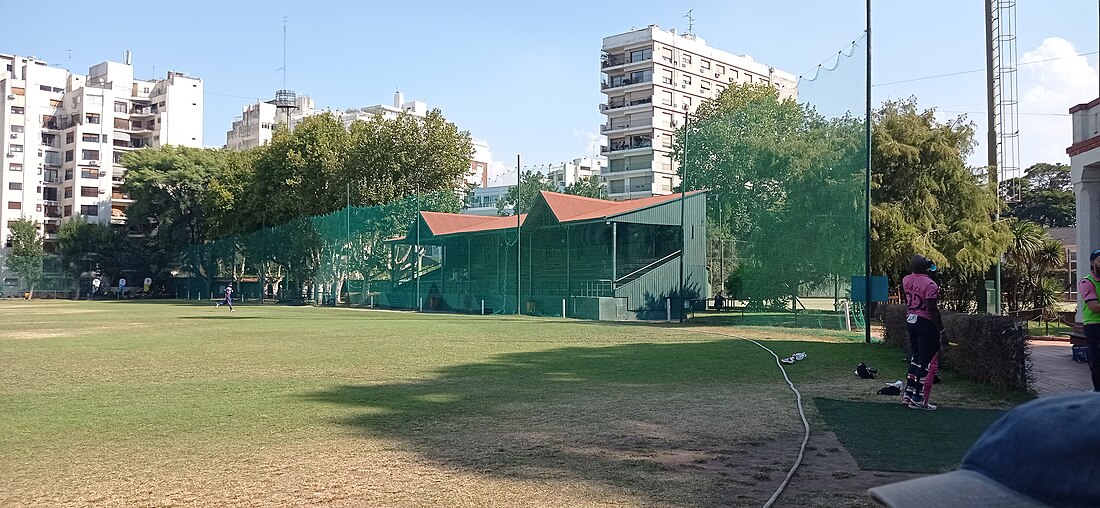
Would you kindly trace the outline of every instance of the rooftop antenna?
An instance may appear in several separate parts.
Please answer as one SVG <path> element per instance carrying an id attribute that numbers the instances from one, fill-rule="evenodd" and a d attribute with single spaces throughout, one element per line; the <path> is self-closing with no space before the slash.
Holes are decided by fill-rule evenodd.
<path id="1" fill-rule="evenodd" d="M 72 49 L 68 49 L 67 48 L 66 53 L 67 51 L 68 61 L 71 61 Z"/>
<path id="2" fill-rule="evenodd" d="M 286 75 L 287 67 L 286 63 L 287 45 L 287 25 L 288 17 L 282 16 L 283 28 L 283 66 L 277 70 L 282 70 L 283 76 L 282 89 L 276 91 L 275 98 L 275 106 L 281 113 L 285 115 L 287 128 L 290 129 L 290 111 L 297 108 L 296 93 L 292 90 L 288 90 L 286 84 Z"/>
<path id="3" fill-rule="evenodd" d="M 692 15 L 694 9 L 689 9 L 684 17 L 688 19 L 688 25 L 687 34 L 694 35 L 693 29 L 693 25 L 694 19 Z"/>

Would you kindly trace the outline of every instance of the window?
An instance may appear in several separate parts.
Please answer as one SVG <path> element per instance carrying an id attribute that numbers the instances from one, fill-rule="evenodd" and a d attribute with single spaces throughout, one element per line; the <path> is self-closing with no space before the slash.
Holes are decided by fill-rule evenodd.
<path id="1" fill-rule="evenodd" d="M 66 133 L 65 140 L 65 144 L 70 144 L 74 142 L 75 136 L 75 132 L 70 132 Z"/>
<path id="2" fill-rule="evenodd" d="M 691 85 L 692 83 L 692 76 L 688 75 L 685 74 L 682 80 L 682 83 L 686 85 Z"/>
<path id="3" fill-rule="evenodd" d="M 91 124 L 100 124 L 100 115 L 93 113 L 89 113 L 85 115 L 86 123 Z"/>
<path id="4" fill-rule="evenodd" d="M 17 153 L 21 153 L 25 150 L 24 149 L 23 145 L 19 144 L 12 144 L 9 149 L 12 152 Z"/>
<path id="5" fill-rule="evenodd" d="M 49 101 L 50 107 L 51 107 L 56 109 L 61 108 L 63 104 L 61 100 L 52 99 Z"/>
<path id="6" fill-rule="evenodd" d="M 662 83 L 669 85 L 673 84 L 673 74 L 671 70 L 662 70 Z"/>
<path id="7" fill-rule="evenodd" d="M 72 198 L 73 196 L 73 187 L 69 186 L 71 187 L 65 187 L 64 190 L 64 197 L 67 198 Z"/>
<path id="8" fill-rule="evenodd" d="M 9 201 L 8 204 L 7 208 L 10 210 L 20 210 L 21 208 L 21 202 L 15 201 Z"/>
<path id="9" fill-rule="evenodd" d="M 81 186 L 81 197 L 94 197 L 98 196 L 98 191 L 99 191 L 98 187 L 90 186 Z"/>
<path id="10" fill-rule="evenodd" d="M 56 201 L 58 197 L 58 189 L 53 187 L 47 187 L 42 190 L 43 194 L 43 199 L 49 201 Z"/>
<path id="11" fill-rule="evenodd" d="M 66 169 L 64 175 L 64 179 L 65 181 L 69 181 L 73 179 L 73 169 Z M 71 193 L 70 195 L 67 197 L 71 197 Z"/>
<path id="12" fill-rule="evenodd" d="M 721 64 L 717 64 L 716 67 L 716 72 L 719 76 L 720 75 L 725 73 L 725 66 Z"/>
<path id="13" fill-rule="evenodd" d="M 11 89 L 11 93 L 17 96 L 24 96 L 25 94 L 25 88 L 19 87 L 12 87 Z"/>
<path id="14" fill-rule="evenodd" d="M 40 85 L 39 87 L 41 91 L 49 92 L 52 90 L 50 86 L 44 85 Z"/>
<path id="15" fill-rule="evenodd" d="M 145 124 L 146 129 L 153 129 L 155 126 L 155 120 L 148 120 Z"/>
<path id="16" fill-rule="evenodd" d="M 708 93 L 711 89 L 711 83 L 707 80 L 704 79 L 700 81 L 700 88 L 703 93 Z"/>
<path id="17" fill-rule="evenodd" d="M 88 105 L 103 105 L 103 95 L 88 95 L 86 103 Z"/>
<path id="18" fill-rule="evenodd" d="M 652 49 L 646 48 L 644 49 L 634 50 L 630 52 L 630 61 L 631 63 L 643 61 L 652 59 Z"/>
<path id="19" fill-rule="evenodd" d="M 24 107 L 18 106 L 12 106 L 11 109 L 11 113 L 14 114 L 24 114 Z"/>
<path id="20" fill-rule="evenodd" d="M 119 129 L 125 130 L 129 129 L 130 124 L 128 120 L 124 118 L 116 118 L 113 120 L 114 128 Z"/>
<path id="21" fill-rule="evenodd" d="M 99 179 L 99 170 L 90 168 L 81 168 L 81 177 L 87 179 Z"/>
<path id="22" fill-rule="evenodd" d="M 14 191 L 22 190 L 22 183 L 20 182 L 9 182 L 8 187 L 9 190 L 16 190 Z"/>
<path id="23" fill-rule="evenodd" d="M 7 168 L 11 171 L 22 171 L 24 166 L 20 163 L 10 163 Z"/>
<path id="24" fill-rule="evenodd" d="M 673 59 L 672 58 L 672 49 L 667 47 L 660 47 L 659 50 L 662 61 L 666 63 L 672 63 Z"/>
<path id="25" fill-rule="evenodd" d="M 54 147 L 58 147 L 58 139 L 57 135 L 45 133 L 41 135 L 41 144 L 47 146 Z"/>
<path id="26" fill-rule="evenodd" d="M 114 112 L 119 113 L 127 113 L 127 106 L 126 102 L 115 101 L 114 104 Z"/>
<path id="27" fill-rule="evenodd" d="M 59 152 L 47 151 L 43 154 L 45 159 L 44 161 L 46 165 L 60 166 L 62 164 L 61 155 Z"/>
<path id="28" fill-rule="evenodd" d="M 701 69 L 705 70 L 709 70 L 711 68 L 711 64 L 709 60 L 701 59 L 700 63 L 701 67 Z"/>
<path id="29" fill-rule="evenodd" d="M 74 160 L 74 151 L 72 150 L 67 150 L 65 153 L 65 162 L 70 162 Z"/>
<path id="30" fill-rule="evenodd" d="M 99 135 L 97 134 L 92 134 L 86 133 L 82 135 L 82 141 L 87 142 L 99 143 Z"/>
<path id="31" fill-rule="evenodd" d="M 682 59 L 683 63 L 687 64 L 691 64 L 692 62 L 692 58 L 690 54 L 683 54 Z"/>
<path id="32" fill-rule="evenodd" d="M 63 207 L 64 211 L 63 216 L 68 217 L 72 215 L 72 205 L 66 205 Z"/>
<path id="33" fill-rule="evenodd" d="M 123 152 L 117 151 L 112 151 L 112 162 L 115 164 L 120 164 L 123 154 Z"/>
<path id="34" fill-rule="evenodd" d="M 13 125 L 12 124 L 11 129 L 13 133 L 23 133 L 24 131 L 24 126 L 22 125 Z"/>
<path id="35" fill-rule="evenodd" d="M 683 98 L 683 104 L 685 108 L 690 108 L 692 104 L 692 98 L 689 96 L 685 95 Z"/>
<path id="36" fill-rule="evenodd" d="M 59 127 L 56 117 L 52 115 L 42 115 L 42 128 L 47 129 L 58 129 Z"/>
<path id="37" fill-rule="evenodd" d="M 99 160 L 99 150 L 91 150 L 83 149 L 82 152 L 82 160 Z"/>
<path id="38" fill-rule="evenodd" d="M 99 209 L 97 205 L 81 205 L 81 214 L 87 216 L 98 216 Z"/>

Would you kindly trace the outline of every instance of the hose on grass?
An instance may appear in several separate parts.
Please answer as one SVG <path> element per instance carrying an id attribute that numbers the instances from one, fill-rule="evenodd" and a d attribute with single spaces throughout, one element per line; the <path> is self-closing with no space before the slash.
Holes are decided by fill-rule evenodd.
<path id="1" fill-rule="evenodd" d="M 805 433 L 796 461 L 788 473 L 775 492 L 764 505 L 763 508 L 770 508 L 782 493 L 790 481 L 803 459 L 810 435 L 810 428 L 803 407 L 801 394 L 790 380 L 778 356 L 770 349 L 758 342 L 754 340 L 739 336 L 718 332 L 714 332 L 719 334 L 747 341 L 752 343 L 767 351 L 775 358 L 775 362 L 782 372 L 783 376 L 790 388 L 795 394 L 799 413 L 804 427 Z"/>

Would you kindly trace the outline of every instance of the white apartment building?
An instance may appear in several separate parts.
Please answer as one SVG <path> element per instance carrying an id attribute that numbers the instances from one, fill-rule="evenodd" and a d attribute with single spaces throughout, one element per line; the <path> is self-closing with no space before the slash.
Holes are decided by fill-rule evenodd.
<path id="1" fill-rule="evenodd" d="M 606 167 L 608 162 L 607 158 L 602 156 L 592 158 L 586 157 L 576 158 L 569 162 L 565 162 L 559 165 L 554 165 L 550 166 L 547 172 L 548 180 L 556 186 L 558 192 L 563 192 L 570 185 L 592 176 L 600 176 Z"/>
<path id="2" fill-rule="evenodd" d="M 231 128 L 227 133 L 226 147 L 232 150 L 240 151 L 265 145 L 271 141 L 274 130 L 277 125 L 286 125 L 288 113 L 280 110 L 276 107 L 276 100 L 258 102 L 245 107 L 241 116 L 234 119 Z M 296 107 L 289 112 L 290 125 L 295 125 L 303 118 L 315 114 L 314 101 L 308 96 L 297 96 L 295 100 Z"/>
<path id="3" fill-rule="evenodd" d="M 126 174 L 118 162 L 126 152 L 148 146 L 177 145 L 200 147 L 202 142 L 203 81 L 177 72 L 169 72 L 164 80 L 135 80 L 128 51 L 123 63 L 107 61 L 91 67 L 87 75 L 75 74 L 34 58 L 0 54 L 0 204 L 0 245 L 8 246 L 8 222 L 24 217 L 38 221 L 47 252 L 56 252 L 59 226 L 62 220 L 79 215 L 92 222 L 121 224 L 125 222 L 127 207 L 133 202 L 118 189 Z"/>
<path id="4" fill-rule="evenodd" d="M 404 112 L 416 117 L 424 117 L 428 111 L 427 103 L 417 101 L 405 101 L 402 92 L 396 92 L 392 105 L 381 104 L 360 108 L 350 108 L 343 111 L 328 109 L 316 109 L 313 99 L 308 96 L 296 96 L 296 107 L 285 114 L 277 109 L 274 100 L 258 102 L 245 107 L 242 116 L 235 118 L 230 129 L 227 133 L 226 147 L 232 150 L 243 150 L 267 144 L 271 139 L 276 126 L 287 124 L 289 114 L 289 125 L 292 130 L 304 118 L 317 114 L 331 113 L 347 127 L 357 120 L 369 120 L 379 113 L 386 119 L 392 119 Z"/>
<path id="5" fill-rule="evenodd" d="M 732 83 L 759 83 L 778 87 L 781 97 L 797 98 L 796 76 L 754 61 L 751 57 L 736 55 L 708 46 L 703 39 L 693 34 L 680 34 L 651 25 L 645 28 L 603 38 L 601 68 L 604 76 L 601 87 L 608 100 L 599 109 L 607 118 L 601 129 L 609 143 L 600 150 L 609 159 L 601 177 L 607 182 L 611 199 L 627 199 L 668 194 L 679 184 L 678 169 L 669 156 L 672 146 L 674 129 L 683 125 L 686 114 L 693 113 L 700 103 L 716 96 Z"/>

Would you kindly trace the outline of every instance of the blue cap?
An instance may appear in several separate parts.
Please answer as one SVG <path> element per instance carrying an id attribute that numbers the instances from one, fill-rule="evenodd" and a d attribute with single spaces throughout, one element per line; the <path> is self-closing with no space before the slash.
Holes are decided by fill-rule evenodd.
<path id="1" fill-rule="evenodd" d="M 1100 392 L 1087 392 L 1040 398 L 1014 408 L 991 425 L 970 449 L 963 459 L 959 470 L 873 488 L 868 491 L 873 499 L 889 507 L 901 508 L 934 506 L 941 507 L 1100 507 L 1100 481 L 1096 478 L 1100 467 Z"/>
<path id="2" fill-rule="evenodd" d="M 1100 257 L 1100 249 L 1096 249 L 1098 250 L 1093 250 L 1090 255 L 1090 262 L 1094 261 L 1097 257 Z"/>

